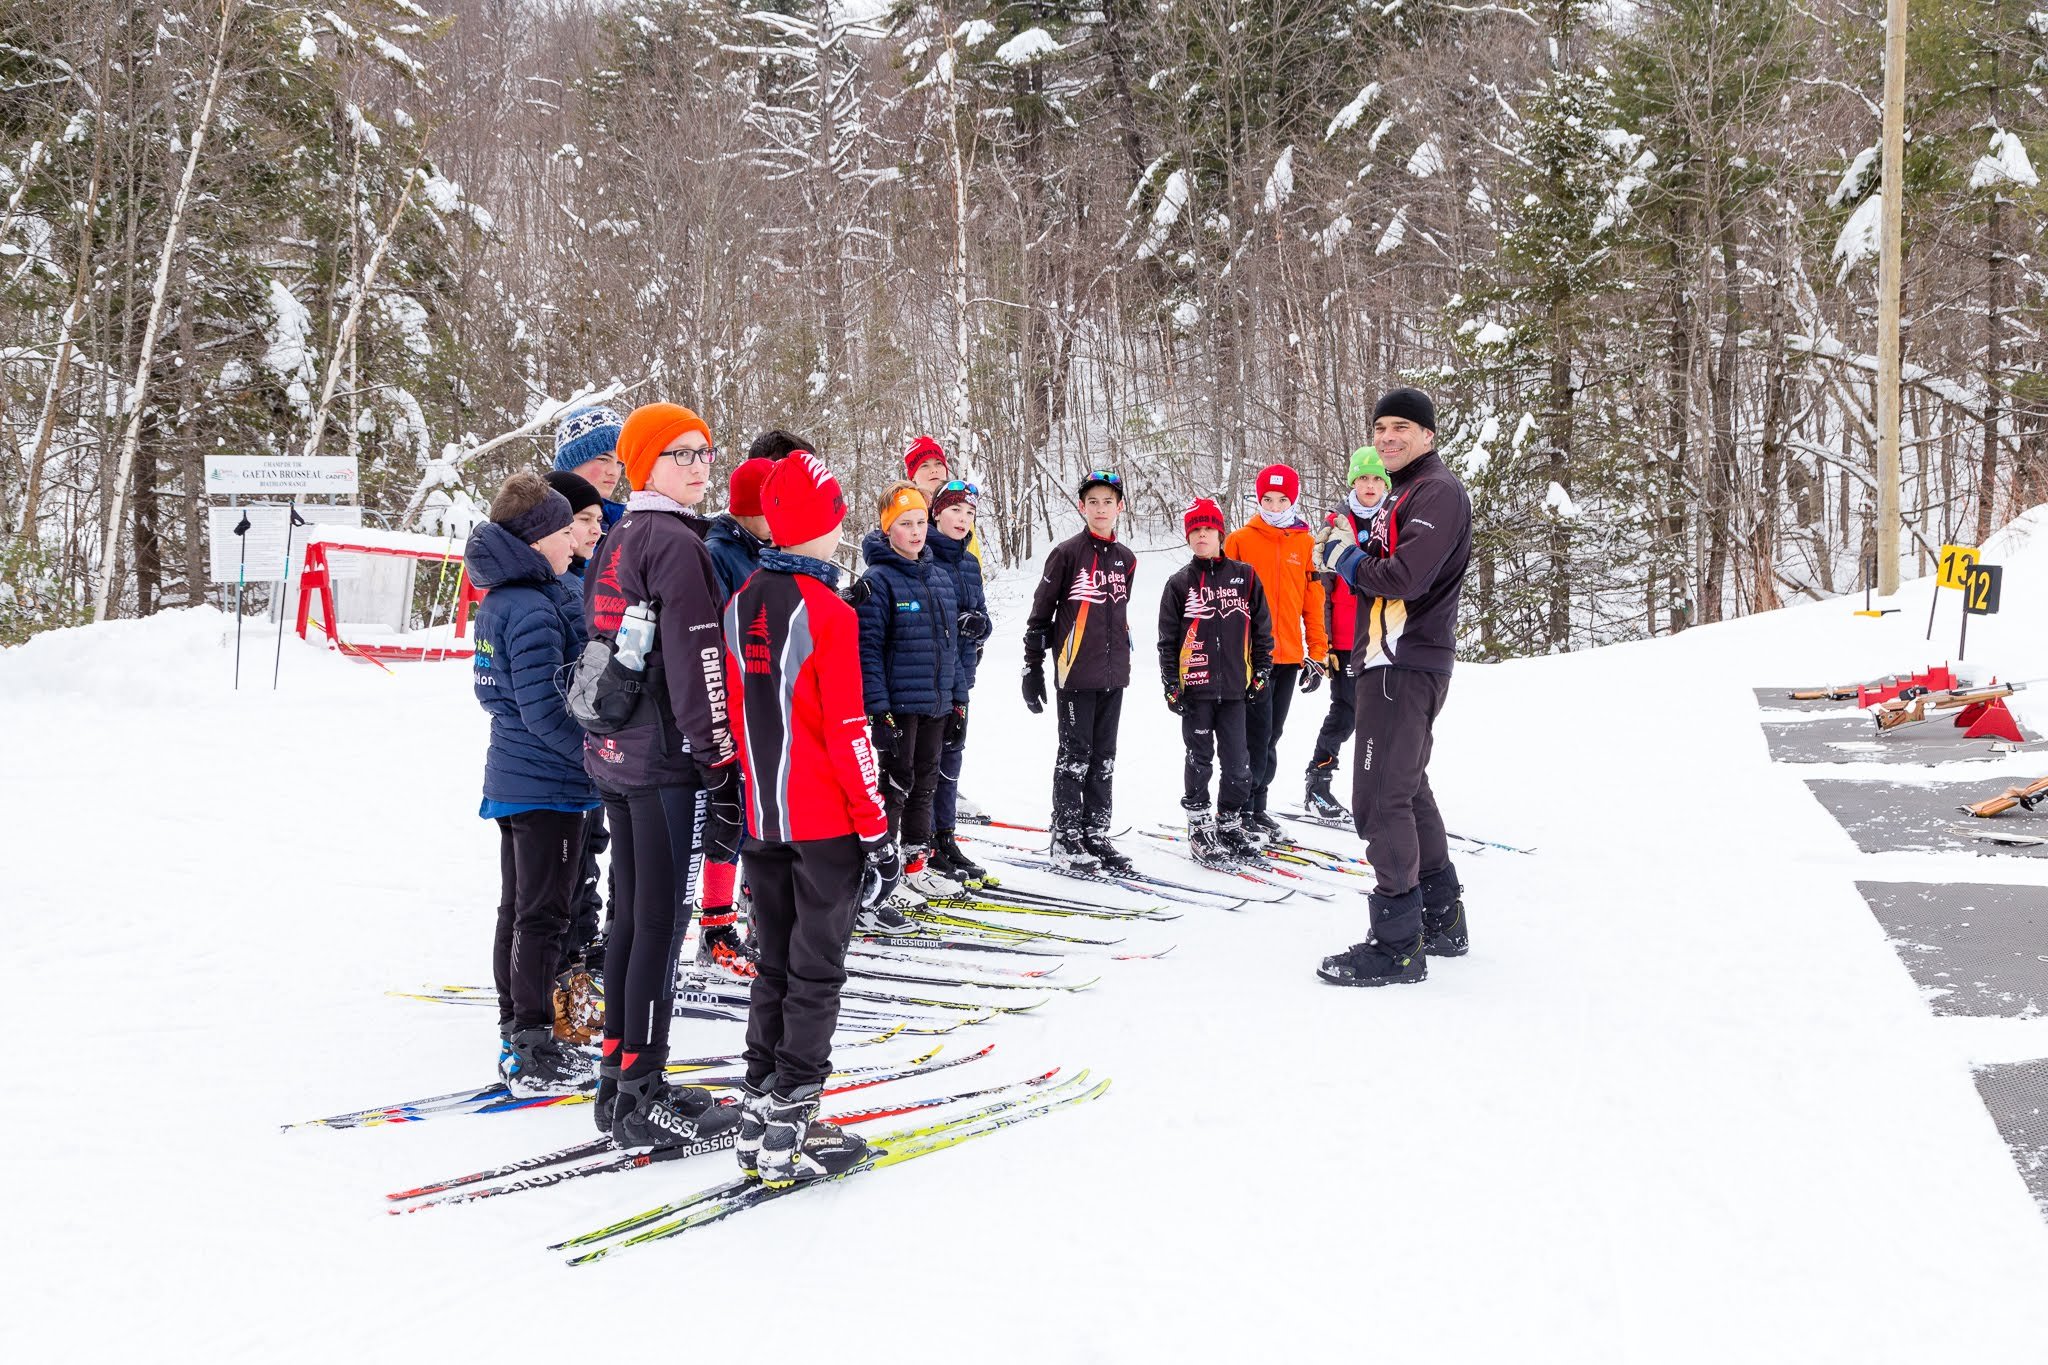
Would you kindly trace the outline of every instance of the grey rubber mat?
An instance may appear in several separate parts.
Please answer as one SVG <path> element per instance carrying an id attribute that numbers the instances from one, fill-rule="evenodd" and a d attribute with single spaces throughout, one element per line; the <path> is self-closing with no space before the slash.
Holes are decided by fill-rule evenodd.
<path id="1" fill-rule="evenodd" d="M 1826 809 L 1837 818 L 1862 851 L 1871 853 L 1934 850 L 2035 858 L 2048 857 L 2048 845 L 2014 846 L 1973 838 L 1954 827 L 1994 829 L 1998 832 L 2048 837 L 2048 806 L 2034 812 L 2014 810 L 1993 819 L 1977 820 L 1958 808 L 1997 794 L 2013 782 L 2012 778 L 1987 777 L 1984 781 L 1923 786 L 1895 783 L 1808 779 L 1807 786 Z M 2048 900 L 2048 889 L 2039 893 Z"/>
<path id="2" fill-rule="evenodd" d="M 1773 762 L 1793 764 L 1872 762 L 1931 766 L 1943 763 L 1996 758 L 2014 750 L 1994 747 L 1994 741 L 1983 739 L 1971 740 L 1945 716 L 1880 735 L 1872 718 L 1865 716 L 1774 722 L 1765 719 L 1762 726 Z M 2020 748 L 2048 753 L 2048 746 L 2035 741 Z"/>
<path id="3" fill-rule="evenodd" d="M 1936 1015 L 2033 1017 L 2048 1013 L 2048 887 L 1974 884 L 1858 882 L 1858 888 L 1915 981 L 1927 992 L 1931 1008 Z"/>
<path id="4" fill-rule="evenodd" d="M 1975 1077 L 1978 1090 L 2007 1144 L 2043 1215 L 2048 1217 L 2048 1059 L 2024 1062 L 1987 1065 L 1977 1070 Z"/>

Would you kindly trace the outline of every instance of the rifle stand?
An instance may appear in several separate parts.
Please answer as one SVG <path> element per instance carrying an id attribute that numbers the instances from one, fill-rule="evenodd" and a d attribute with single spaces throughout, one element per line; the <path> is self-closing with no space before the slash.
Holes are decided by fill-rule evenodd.
<path id="1" fill-rule="evenodd" d="M 2006 740 L 2016 744 L 2025 742 L 2024 737 L 2002 697 L 1986 703 L 1979 703 L 1965 708 L 1955 721 L 1956 725 L 1966 727 L 1965 738 L 1989 738 Z"/>

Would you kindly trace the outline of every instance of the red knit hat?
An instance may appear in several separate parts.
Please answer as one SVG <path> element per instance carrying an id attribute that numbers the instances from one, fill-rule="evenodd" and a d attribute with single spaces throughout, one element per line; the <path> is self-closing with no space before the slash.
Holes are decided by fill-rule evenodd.
<path id="1" fill-rule="evenodd" d="M 904 455 L 905 479 L 914 479 L 917 471 L 924 463 L 935 460 L 950 467 L 950 463 L 943 447 L 930 435 L 919 435 Z"/>
<path id="2" fill-rule="evenodd" d="M 729 497 L 727 511 L 736 516 L 762 516 L 761 489 L 777 462 L 764 458 L 751 458 L 736 466 L 729 477 Z"/>
<path id="3" fill-rule="evenodd" d="M 637 491 L 646 489 L 655 461 L 670 444 L 686 432 L 694 430 L 702 434 L 708 444 L 713 439 L 708 425 L 691 409 L 668 403 L 655 403 L 636 408 L 625 420 L 617 441 L 616 451 L 622 462 L 631 487 Z"/>
<path id="4" fill-rule="evenodd" d="M 1275 463 L 1262 469 L 1258 476 L 1255 489 L 1256 496 L 1263 497 L 1266 493 L 1277 491 L 1283 493 L 1291 503 L 1299 500 L 1300 481 L 1297 472 L 1289 466 Z"/>
<path id="5" fill-rule="evenodd" d="M 801 544 L 832 531 L 842 523 L 846 515 L 846 501 L 835 475 L 809 451 L 795 451 L 774 464 L 760 491 L 761 514 L 766 518 L 773 541 L 781 547 Z"/>
<path id="6" fill-rule="evenodd" d="M 1184 536 L 1191 535 L 1194 530 L 1204 526 L 1212 527 L 1220 532 L 1224 530 L 1226 526 L 1222 511 L 1213 499 L 1197 498 L 1186 509 L 1183 519 Z"/>

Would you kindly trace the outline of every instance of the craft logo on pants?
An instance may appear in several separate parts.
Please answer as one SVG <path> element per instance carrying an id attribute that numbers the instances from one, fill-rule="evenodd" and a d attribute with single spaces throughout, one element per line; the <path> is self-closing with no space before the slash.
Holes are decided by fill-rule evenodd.
<path id="1" fill-rule="evenodd" d="M 1363 771 L 1371 771 L 1373 766 L 1374 740 L 1368 737 L 1360 757 L 1360 765 Z"/>

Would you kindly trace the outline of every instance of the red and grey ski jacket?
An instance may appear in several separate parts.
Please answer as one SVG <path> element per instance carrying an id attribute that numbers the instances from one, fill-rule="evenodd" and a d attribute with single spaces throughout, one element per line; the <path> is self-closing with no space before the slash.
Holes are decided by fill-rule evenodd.
<path id="1" fill-rule="evenodd" d="M 1372 668 L 1395 666 L 1449 675 L 1454 665 L 1461 586 L 1471 551 L 1471 509 L 1466 489 L 1437 453 L 1431 451 L 1392 475 L 1391 489 L 1371 525 L 1374 540 L 1366 546 L 1347 544 L 1328 566 L 1358 593 L 1354 646 L 1348 670 L 1355 675 Z"/>
<path id="2" fill-rule="evenodd" d="M 585 576 L 585 620 L 591 635 L 615 636 L 626 608 L 637 603 L 656 606 L 655 648 L 649 658 L 647 684 L 654 701 L 624 729 L 609 735 L 584 737 L 584 770 L 606 791 L 621 792 L 696 782 L 696 767 L 720 767 L 737 756 L 728 713 L 727 684 L 719 611 L 723 592 L 696 519 L 659 493 L 635 492 L 627 513 L 600 543 L 596 568 Z"/>
<path id="3" fill-rule="evenodd" d="M 744 774 L 748 833 L 762 841 L 796 842 L 856 835 L 866 840 L 886 835 L 888 826 L 877 788 L 877 767 L 864 707 L 859 625 L 854 609 L 836 594 L 837 567 L 768 547 L 759 566 L 725 608 L 724 630 Z"/>
<path id="4" fill-rule="evenodd" d="M 1128 623 L 1128 604 L 1137 562 L 1135 551 L 1118 541 L 1099 539 L 1085 529 L 1049 553 L 1026 623 L 1025 665 L 1034 671 L 1040 668 L 1049 649 L 1055 656 L 1055 686 L 1065 690 L 1104 690 L 1128 687 L 1132 646 Z"/>
<path id="5" fill-rule="evenodd" d="M 1248 695 L 1250 680 L 1258 670 L 1271 668 L 1273 653 L 1272 621 L 1260 578 L 1248 564 L 1226 558 L 1205 559 L 1197 557 L 1169 578 L 1162 596 L 1158 626 L 1158 653 L 1163 681 L 1194 697 L 1240 700 Z"/>

